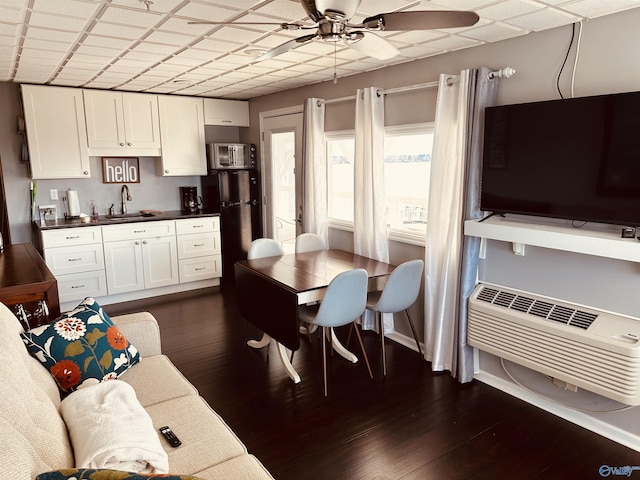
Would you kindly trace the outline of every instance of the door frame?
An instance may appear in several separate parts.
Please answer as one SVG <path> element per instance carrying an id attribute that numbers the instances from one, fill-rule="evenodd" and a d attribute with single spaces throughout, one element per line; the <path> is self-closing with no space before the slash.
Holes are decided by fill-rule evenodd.
<path id="1" fill-rule="evenodd" d="M 267 183 L 271 178 L 271 172 L 266 169 L 265 129 L 264 126 L 265 120 L 269 118 L 278 117 L 296 114 L 303 114 L 304 108 L 302 104 L 273 110 L 259 112 L 260 160 L 261 184 L 262 200 L 262 223 L 265 234 L 271 230 L 271 228 L 268 217 L 268 211 L 271 211 L 271 203 L 266 197 L 267 188 Z M 298 168 L 295 175 L 296 179 L 296 190 L 302 180 L 300 176 L 302 172 L 302 168 Z M 296 228 L 301 231 L 301 225 L 297 224 Z M 300 155 L 299 162 L 302 162 L 302 155 Z M 301 143 L 300 148 L 301 153 L 303 147 Z M 302 194 L 301 189 L 297 196 Z M 269 204 L 269 208 L 265 207 Z"/>

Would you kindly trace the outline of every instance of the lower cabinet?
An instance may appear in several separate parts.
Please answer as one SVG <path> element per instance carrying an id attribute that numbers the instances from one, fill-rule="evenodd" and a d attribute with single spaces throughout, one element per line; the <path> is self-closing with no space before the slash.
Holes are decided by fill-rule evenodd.
<path id="1" fill-rule="evenodd" d="M 113 226 L 103 228 L 105 267 L 107 279 L 107 289 L 109 294 L 116 294 L 177 284 L 179 280 L 178 273 L 177 251 L 174 221 L 165 222 L 151 222 Z"/>
<path id="2" fill-rule="evenodd" d="M 200 217 L 186 219 L 139 222 L 114 225 L 64 228 L 40 231 L 40 247 L 47 265 L 57 280 L 61 304 L 80 301 L 88 296 L 95 297 L 141 292 L 139 298 L 147 296 L 143 291 L 166 287 L 161 293 L 189 290 L 189 282 L 208 281 L 222 277 L 219 217 Z M 195 284 L 195 288 L 202 288 L 202 284 Z"/>

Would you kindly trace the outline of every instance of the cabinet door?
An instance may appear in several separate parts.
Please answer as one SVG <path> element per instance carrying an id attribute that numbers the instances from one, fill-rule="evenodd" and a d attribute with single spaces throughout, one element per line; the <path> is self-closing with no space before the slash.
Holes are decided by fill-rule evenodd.
<path id="1" fill-rule="evenodd" d="M 126 143 L 127 148 L 135 150 L 142 149 L 161 149 L 160 136 L 159 117 L 157 96 L 145 94 L 127 93 L 122 93 L 124 123 Z"/>
<path id="2" fill-rule="evenodd" d="M 177 284 L 179 279 L 177 255 L 176 238 L 172 237 L 155 237 L 142 240 L 142 252 L 145 288 L 154 288 L 164 286 Z"/>
<path id="3" fill-rule="evenodd" d="M 90 178 L 90 173 L 84 108 L 82 90 L 73 88 L 32 85 L 21 85 L 32 179 Z"/>
<path id="4" fill-rule="evenodd" d="M 88 145 L 90 149 L 111 148 L 123 150 L 125 146 L 125 129 L 123 111 L 122 93 L 118 92 L 94 90 L 84 90 L 83 92 L 86 121 Z"/>
<path id="5" fill-rule="evenodd" d="M 164 176 L 187 176 L 206 175 L 207 171 L 204 129 L 203 98 L 182 97 L 167 95 L 158 96 L 160 119 L 161 141 L 162 155 L 158 165 L 158 174 Z"/>
<path id="6" fill-rule="evenodd" d="M 206 125 L 221 125 L 249 127 L 249 111 L 248 102 L 242 101 L 219 99 L 204 99 L 204 112 Z"/>
<path id="7" fill-rule="evenodd" d="M 107 284 L 107 289 L 109 294 L 125 293 L 145 289 L 142 255 L 142 240 L 122 240 L 124 241 L 106 242 L 103 245 L 104 249 Z"/>

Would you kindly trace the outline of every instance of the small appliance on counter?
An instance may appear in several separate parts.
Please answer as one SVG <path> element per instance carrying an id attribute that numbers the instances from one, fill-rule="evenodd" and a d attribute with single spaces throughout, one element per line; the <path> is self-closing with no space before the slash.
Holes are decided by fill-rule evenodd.
<path id="1" fill-rule="evenodd" d="M 181 209 L 182 213 L 188 214 L 193 213 L 197 213 L 202 207 L 203 202 L 201 197 L 197 194 L 197 187 L 185 186 L 180 187 Z"/>
<path id="2" fill-rule="evenodd" d="M 251 169 L 256 167 L 256 145 L 249 144 L 213 143 L 207 145 L 207 154 L 210 170 L 221 169 Z"/>

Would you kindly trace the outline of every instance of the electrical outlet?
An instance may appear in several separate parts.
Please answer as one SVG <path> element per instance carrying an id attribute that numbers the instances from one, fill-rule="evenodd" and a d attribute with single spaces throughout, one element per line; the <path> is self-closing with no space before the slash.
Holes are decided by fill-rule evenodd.
<path id="1" fill-rule="evenodd" d="M 50 199 L 53 200 L 58 200 L 58 190 L 56 189 L 50 189 Z"/>

